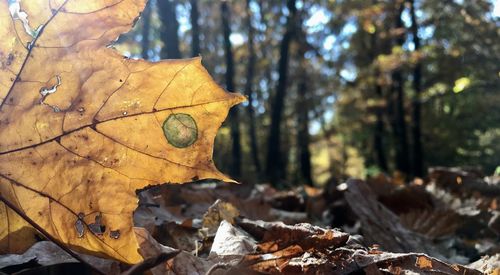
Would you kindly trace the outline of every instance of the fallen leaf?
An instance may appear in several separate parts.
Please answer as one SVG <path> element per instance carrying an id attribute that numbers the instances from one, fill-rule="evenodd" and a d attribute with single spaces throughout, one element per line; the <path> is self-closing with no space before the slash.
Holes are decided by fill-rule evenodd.
<path id="1" fill-rule="evenodd" d="M 293 225 L 286 225 L 281 222 L 274 222 L 254 221 L 246 219 L 236 219 L 236 224 L 252 235 L 261 242 L 258 246 L 259 250 L 265 253 L 277 251 L 289 246 L 296 245 L 305 250 L 312 248 L 318 250 L 327 249 L 332 249 L 343 245 L 347 242 L 349 235 L 343 232 L 331 229 L 324 229 L 320 227 L 305 223 Z"/>
<path id="2" fill-rule="evenodd" d="M 167 262 L 167 267 L 170 272 L 167 274 L 194 274 L 198 275 L 199 274 L 207 274 L 207 271 L 217 262 L 212 260 L 200 258 L 193 255 L 187 252 L 183 251 L 178 254 L 175 258 Z"/>
<path id="3" fill-rule="evenodd" d="M 23 254 L 12 254 L 0 255 L 0 270 L 10 266 L 19 265 L 32 261 L 39 266 L 47 266 L 65 263 L 78 263 L 78 261 L 72 257 L 55 244 L 48 241 L 42 241 L 36 243 Z M 118 262 L 83 254 L 78 255 L 87 262 L 99 270 L 108 274 L 118 274 L 120 271 Z"/>
<path id="4" fill-rule="evenodd" d="M 298 245 L 292 245 L 282 249 L 271 253 L 255 254 L 246 255 L 238 266 L 248 271 L 255 271 L 267 274 L 370 274 L 457 274 L 482 274 L 479 271 L 472 268 L 456 264 L 451 265 L 426 255 L 417 253 L 393 253 L 382 251 L 374 254 L 370 253 L 366 248 L 355 247 L 348 245 L 330 247 L 326 249 L 312 247 L 306 250 Z"/>
<path id="5" fill-rule="evenodd" d="M 469 167 L 431 167 L 429 170 L 429 176 L 430 180 L 439 186 L 452 192 L 458 195 L 463 195 L 466 193 L 480 192 L 482 196 L 488 197 L 492 199 L 500 197 L 500 185 L 493 183 L 489 178 L 483 178 L 484 175 L 480 169 Z"/>
<path id="6" fill-rule="evenodd" d="M 209 207 L 203 218 L 202 226 L 208 229 L 208 235 L 214 235 L 218 229 L 221 222 L 225 220 L 234 225 L 234 218 L 239 216 L 239 212 L 237 208 L 230 203 L 219 200 L 217 200 L 214 204 Z"/>
<path id="7" fill-rule="evenodd" d="M 134 220 L 137 226 L 146 227 L 142 224 L 147 224 L 152 223 L 158 225 L 164 222 L 175 222 L 181 224 L 187 219 L 182 215 L 182 207 L 179 205 L 166 205 L 163 201 L 161 196 L 157 196 L 150 192 L 153 188 L 151 188 L 138 193 L 139 201 L 139 206 L 134 213 Z M 171 186 L 184 187 L 185 185 L 180 186 L 178 185 L 168 185 Z"/>
<path id="8" fill-rule="evenodd" d="M 158 227 L 158 228 L 153 236 L 157 241 L 175 248 L 187 251 L 196 253 L 203 249 L 203 240 L 205 239 L 205 235 L 199 229 L 190 227 L 186 227 L 172 222 L 167 222 Z"/>
<path id="9" fill-rule="evenodd" d="M 157 242 L 146 229 L 139 227 L 134 227 L 134 231 L 136 235 L 140 248 L 140 254 L 145 258 L 150 258 L 155 257 L 161 254 L 174 255 L 178 254 L 174 254 L 180 251 L 167 246 L 165 246 Z M 151 273 L 155 275 L 158 274 L 166 274 L 169 270 L 166 263 L 157 265 L 151 269 Z"/>
<path id="10" fill-rule="evenodd" d="M 467 267 L 479 270 L 485 274 L 500 274 L 500 253 L 497 253 L 497 254 L 489 256 L 484 256 L 480 259 L 468 265 Z"/>
<path id="11" fill-rule="evenodd" d="M 10 201 L 54 237 L 78 251 L 108 256 L 127 263 L 136 263 L 142 260 L 132 226 L 132 213 L 138 205 L 134 190 L 161 183 L 181 183 L 197 179 L 215 178 L 226 181 L 231 180 L 217 170 L 212 161 L 212 149 L 217 130 L 227 115 L 229 108 L 245 99 L 240 95 L 227 93 L 216 84 L 202 66 L 199 58 L 186 60 L 150 62 L 125 58 L 107 46 L 121 34 L 129 30 L 144 7 L 146 0 L 68 1 L 29 0 L 29 1 L 0 1 L 0 122 L 0 195 Z M 34 239 L 27 237 L 27 224 L 0 205 L 0 252 L 21 252 L 32 245 Z"/>
<path id="12" fill-rule="evenodd" d="M 214 239 L 211 249 L 210 254 L 221 255 L 243 255 L 255 252 L 256 244 L 255 240 L 245 232 L 239 228 L 234 226 L 230 222 L 223 220 L 220 224 Z"/>
<path id="13" fill-rule="evenodd" d="M 140 252 L 143 257 L 147 258 L 155 256 L 161 253 L 171 253 L 177 251 L 176 249 L 163 245 L 157 242 L 146 229 L 139 227 L 134 227 L 134 231 L 137 238 L 140 249 Z"/>
<path id="14" fill-rule="evenodd" d="M 355 261 L 347 261 L 343 274 L 347 274 L 346 270 L 356 270 L 360 268 L 364 268 L 369 266 L 375 264 L 380 271 L 391 270 L 395 272 L 391 274 L 474 274 L 481 274 L 479 271 L 459 265 L 451 265 L 426 255 L 417 253 L 396 253 L 384 252 L 380 254 L 367 254 L 361 250 L 339 249 L 340 252 L 348 256 Z M 341 267 L 343 265 L 337 265 Z"/>
<path id="15" fill-rule="evenodd" d="M 151 273 L 150 270 L 161 265 L 170 259 L 174 258 L 174 257 L 180 253 L 180 251 L 173 251 L 175 252 L 167 253 L 161 253 L 153 257 L 149 258 L 148 258 L 142 262 L 134 265 L 127 270 L 127 271 L 122 273 L 121 275 L 141 275 L 147 273 Z"/>
<path id="16" fill-rule="evenodd" d="M 242 266 L 244 266 L 254 271 L 267 274 L 281 274 L 286 266 L 293 257 L 300 256 L 305 252 L 300 246 L 296 245 L 292 245 L 280 250 L 275 251 L 271 253 L 262 254 L 250 255 L 245 256 L 240 264 Z"/>

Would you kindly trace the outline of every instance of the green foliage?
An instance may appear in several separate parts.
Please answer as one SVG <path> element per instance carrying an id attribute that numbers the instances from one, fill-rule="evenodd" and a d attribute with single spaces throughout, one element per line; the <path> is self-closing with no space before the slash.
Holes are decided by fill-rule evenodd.
<path id="1" fill-rule="evenodd" d="M 290 49 L 289 77 L 282 134 L 283 159 L 287 160 L 288 180 L 297 179 L 297 106 L 301 106 L 297 85 L 304 70 L 309 80 L 306 99 L 311 107 L 309 118 L 313 167 L 316 182 L 325 182 L 330 177 L 371 175 L 382 170 L 377 160 L 374 138 L 377 121 L 381 119 L 383 127 L 382 142 L 390 173 L 395 169 L 395 145 L 398 141 L 393 131 L 393 72 L 400 71 L 403 79 L 405 120 L 407 125 L 409 147 L 415 144 L 410 131 L 415 124 L 412 114 L 415 100 L 421 103 L 421 122 L 424 166 L 482 166 L 487 173 L 492 173 L 499 164 L 500 144 L 500 82 L 498 67 L 500 60 L 500 48 L 499 19 L 492 14 L 493 6 L 491 1 L 450 1 L 414 0 L 420 47 L 417 51 L 413 42 L 410 0 L 406 0 L 401 16 L 404 27 L 394 28 L 400 1 L 299 1 L 298 8 L 300 29 L 304 30 L 304 36 L 294 40 Z M 285 30 L 285 19 L 288 14 L 284 1 L 250 0 L 251 22 L 255 32 L 256 67 L 253 83 L 257 144 L 261 148 L 259 158 L 265 163 L 268 129 L 270 122 L 270 102 L 274 95 L 278 74 L 279 44 Z M 204 64 L 219 83 L 223 83 L 225 68 L 219 7 L 211 1 L 198 1 L 201 49 Z M 246 82 L 246 66 L 250 56 L 247 45 L 248 30 L 245 19 L 248 13 L 245 1 L 230 1 L 233 51 L 236 65 L 235 78 L 236 90 L 243 90 Z M 177 3 L 177 19 L 179 23 L 180 50 L 188 58 L 192 31 L 190 23 L 190 1 L 184 0 Z M 141 19 L 133 31 L 120 39 L 119 48 L 133 57 L 139 56 L 142 27 Z M 153 0 L 153 12 L 151 24 L 151 59 L 157 59 L 162 46 L 170 41 L 161 41 L 158 30 L 162 26 Z M 229 131 L 222 130 L 218 139 L 215 160 L 222 167 L 230 167 Z M 250 138 L 244 135 L 242 141 L 244 177 L 253 180 L 257 179 L 250 155 Z M 417 64 L 421 64 L 421 91 L 417 97 L 413 81 L 413 71 Z M 242 133 L 247 133 L 250 121 L 245 115 L 241 120 Z M 304 46 L 306 60 L 302 62 L 299 53 Z M 404 40 L 401 46 L 395 42 L 400 34 Z"/>

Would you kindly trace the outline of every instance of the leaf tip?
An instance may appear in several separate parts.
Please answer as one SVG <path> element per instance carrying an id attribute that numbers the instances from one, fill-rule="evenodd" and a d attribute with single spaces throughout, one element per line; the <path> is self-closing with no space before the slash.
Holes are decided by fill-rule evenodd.
<path id="1" fill-rule="evenodd" d="M 247 97 L 239 93 L 229 93 L 232 97 L 231 102 L 231 106 L 233 106 L 247 101 Z"/>

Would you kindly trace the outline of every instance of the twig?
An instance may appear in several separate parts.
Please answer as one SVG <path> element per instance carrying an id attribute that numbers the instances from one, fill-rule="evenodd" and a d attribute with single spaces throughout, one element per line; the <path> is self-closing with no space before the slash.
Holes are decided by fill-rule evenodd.
<path id="1" fill-rule="evenodd" d="M 140 263 L 133 266 L 128 270 L 125 272 L 121 274 L 123 275 L 140 275 L 144 273 L 146 271 L 157 266 L 158 265 L 174 257 L 181 252 L 179 251 L 181 250 L 176 250 L 174 251 L 161 253 L 155 257 L 149 258 Z"/>
<path id="2" fill-rule="evenodd" d="M 68 248 L 68 247 L 52 236 L 45 230 L 41 227 L 16 206 L 6 199 L 5 199 L 0 192 L 0 201 L 1 201 L 12 210 L 18 214 L 22 218 L 43 235 L 49 240 L 53 242 L 72 257 L 81 263 L 87 266 L 94 271 L 99 274 L 105 275 L 104 273 L 83 259 L 77 254 Z"/>

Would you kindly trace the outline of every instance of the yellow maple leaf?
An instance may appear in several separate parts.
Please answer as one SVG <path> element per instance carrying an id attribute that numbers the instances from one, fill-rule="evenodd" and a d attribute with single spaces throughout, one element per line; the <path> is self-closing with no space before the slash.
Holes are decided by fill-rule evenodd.
<path id="1" fill-rule="evenodd" d="M 180 183 L 198 179 L 214 178 L 226 181 L 232 181 L 216 169 L 212 161 L 213 142 L 218 128 L 226 117 L 230 107 L 244 100 L 240 94 L 225 93 L 211 78 L 202 66 L 199 58 L 185 60 L 152 62 L 125 58 L 107 46 L 121 34 L 128 31 L 144 7 L 146 0 L 29 0 L 20 2 L 0 0 L 0 195 L 21 210 L 50 234 L 73 249 L 89 253 L 104 255 L 129 263 L 136 263 L 142 259 L 137 250 L 138 246 L 133 230 L 132 213 L 137 205 L 136 190 L 151 185 L 163 183 Z M 22 252 L 34 242 L 33 231 L 23 220 L 1 203 L 0 208 L 0 252 Z"/>

